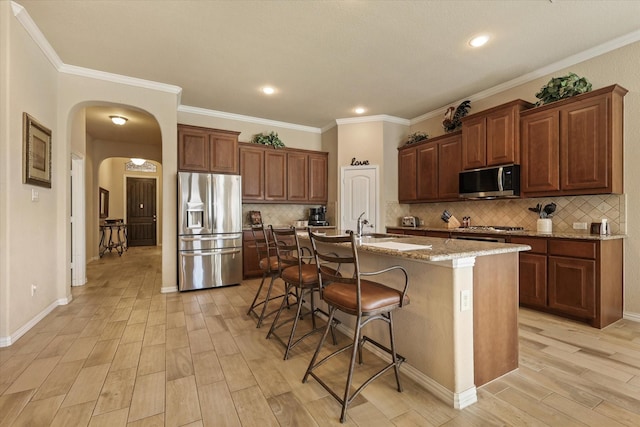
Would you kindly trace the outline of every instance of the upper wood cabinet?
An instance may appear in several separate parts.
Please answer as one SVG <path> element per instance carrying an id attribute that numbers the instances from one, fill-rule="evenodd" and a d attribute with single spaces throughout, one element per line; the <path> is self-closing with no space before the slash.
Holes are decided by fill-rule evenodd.
<path id="1" fill-rule="evenodd" d="M 249 143 L 239 143 L 240 163 L 240 174 L 242 175 L 243 201 L 250 202 L 275 203 L 326 203 L 328 198 L 327 182 L 328 172 L 328 153 L 285 148 L 275 149 Z"/>
<path id="2" fill-rule="evenodd" d="M 178 170 L 195 172 L 237 174 L 238 170 L 238 136 L 240 132 L 212 129 L 194 126 L 178 124 Z"/>
<path id="3" fill-rule="evenodd" d="M 603 88 L 521 113 L 521 142 L 522 146 L 521 191 L 525 197 L 560 195 L 623 193 L 623 98 L 627 90 L 617 85 Z"/>
<path id="4" fill-rule="evenodd" d="M 434 138 L 425 142 L 399 148 L 398 161 L 398 195 L 400 203 L 410 203 L 458 199 L 458 175 L 461 170 L 462 140 L 460 131 Z"/>
<path id="5" fill-rule="evenodd" d="M 531 108 L 533 104 L 520 100 L 517 100 L 462 118 L 462 167 L 466 170 L 520 162 L 519 121 L 521 111 Z"/>

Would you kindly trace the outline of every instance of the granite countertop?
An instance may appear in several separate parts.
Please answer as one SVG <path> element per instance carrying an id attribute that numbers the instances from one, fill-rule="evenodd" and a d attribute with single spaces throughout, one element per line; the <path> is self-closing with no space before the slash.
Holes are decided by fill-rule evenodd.
<path id="1" fill-rule="evenodd" d="M 563 232 L 539 233 L 535 230 L 500 231 L 496 230 L 485 230 L 462 228 L 449 229 L 441 227 L 432 227 L 426 226 L 416 227 L 386 226 L 390 228 L 408 230 L 418 230 L 431 231 L 474 234 L 473 233 L 488 235 L 505 236 L 540 237 L 571 239 L 594 240 L 608 240 L 623 239 L 627 237 L 626 234 L 613 234 L 607 235 L 591 234 L 587 232 Z"/>
<path id="2" fill-rule="evenodd" d="M 317 229 L 324 229 L 331 230 L 337 228 L 334 226 L 328 225 L 330 226 L 316 226 L 300 227 L 296 227 L 296 230 L 307 230 L 308 228 Z M 291 228 L 292 225 L 273 224 L 264 224 L 265 228 L 268 229 L 269 225 L 272 225 L 274 229 L 287 229 Z M 248 224 L 244 224 L 243 227 L 243 231 L 250 231 L 252 226 Z"/>
<path id="3" fill-rule="evenodd" d="M 524 251 L 532 249 L 529 245 L 473 241 L 469 240 L 447 239 L 417 236 L 398 236 L 394 237 L 370 238 L 363 237 L 357 249 L 361 251 L 420 261 L 443 261 L 480 256 L 484 256 Z M 430 246 L 430 248 L 399 250 L 377 245 L 384 245 L 388 243 L 399 246 L 413 245 L 422 246 Z M 344 234 L 344 232 L 336 230 L 325 233 L 330 236 Z M 299 232 L 300 239 L 308 239 L 308 235 Z"/>

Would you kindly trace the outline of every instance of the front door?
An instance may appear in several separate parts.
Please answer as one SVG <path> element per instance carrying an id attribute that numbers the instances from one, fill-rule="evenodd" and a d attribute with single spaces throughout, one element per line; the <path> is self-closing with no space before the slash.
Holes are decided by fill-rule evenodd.
<path id="1" fill-rule="evenodd" d="M 156 246 L 156 180 L 152 178 L 137 178 L 127 177 L 126 182 L 127 212 L 128 246 Z"/>
<path id="2" fill-rule="evenodd" d="M 381 223 L 379 225 L 378 210 L 378 166 L 373 165 L 371 166 L 349 167 L 342 167 L 341 208 L 341 228 L 356 231 L 358 217 L 364 212 L 363 218 L 367 220 L 371 226 L 366 227 L 362 230 L 366 233 L 375 231 L 376 229 L 384 231 Z"/>

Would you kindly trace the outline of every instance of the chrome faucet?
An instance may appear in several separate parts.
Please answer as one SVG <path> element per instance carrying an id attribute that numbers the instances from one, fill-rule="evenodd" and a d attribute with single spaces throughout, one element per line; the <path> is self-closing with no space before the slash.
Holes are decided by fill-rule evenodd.
<path id="1" fill-rule="evenodd" d="M 357 228 L 356 235 L 357 237 L 361 237 L 363 232 L 363 226 L 369 224 L 369 220 L 361 218 L 365 215 L 365 212 L 362 212 L 358 218 L 357 221 Z"/>

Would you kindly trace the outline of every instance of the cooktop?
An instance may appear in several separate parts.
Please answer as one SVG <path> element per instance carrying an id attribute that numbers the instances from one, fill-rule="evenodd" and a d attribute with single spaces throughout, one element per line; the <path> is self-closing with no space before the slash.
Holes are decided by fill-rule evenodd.
<path id="1" fill-rule="evenodd" d="M 484 225 L 480 225 L 478 226 L 472 226 L 466 227 L 464 228 L 470 230 L 483 231 L 483 230 L 490 231 L 523 231 L 525 227 L 509 226 L 498 226 Z"/>

